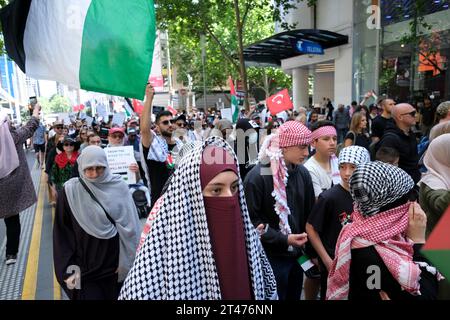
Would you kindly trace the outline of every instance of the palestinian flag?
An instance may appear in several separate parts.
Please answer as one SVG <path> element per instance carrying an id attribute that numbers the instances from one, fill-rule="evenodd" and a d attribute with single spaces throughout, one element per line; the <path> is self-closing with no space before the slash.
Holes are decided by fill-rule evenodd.
<path id="1" fill-rule="evenodd" d="M 230 75 L 229 80 L 230 89 L 231 99 L 232 119 L 232 122 L 235 123 L 237 122 L 239 115 L 239 107 L 236 92 L 234 84 Z"/>
<path id="2" fill-rule="evenodd" d="M 153 0 L 125 0 L 121 1 L 99 0 L 14 0 L 0 11 L 0 17 L 3 29 L 4 40 L 7 53 L 27 76 L 37 79 L 53 80 L 77 88 L 114 95 L 142 99 L 145 94 L 145 89 L 151 69 L 156 31 L 154 5 Z"/>
<path id="3" fill-rule="evenodd" d="M 423 253 L 442 274 L 447 278 L 445 279 L 450 279 L 450 210 L 450 205 L 433 230 L 428 239 L 426 243 L 422 249 Z"/>

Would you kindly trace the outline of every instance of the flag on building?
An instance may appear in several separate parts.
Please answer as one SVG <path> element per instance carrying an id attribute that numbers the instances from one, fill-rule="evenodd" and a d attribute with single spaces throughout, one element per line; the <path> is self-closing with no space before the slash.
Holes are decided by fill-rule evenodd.
<path id="1" fill-rule="evenodd" d="M 234 84 L 232 79 L 230 75 L 229 79 L 230 91 L 231 97 L 231 101 L 232 117 L 233 123 L 236 123 L 239 117 L 239 107 L 236 92 Z"/>
<path id="2" fill-rule="evenodd" d="M 285 89 L 266 99 L 266 104 L 271 114 L 271 115 L 275 115 L 283 111 L 292 109 L 293 108 L 293 104 L 290 98 L 289 94 L 288 89 Z"/>
<path id="3" fill-rule="evenodd" d="M 426 243 L 422 249 L 423 253 L 442 274 L 448 279 L 450 278 L 450 209 L 450 205 L 432 231 Z"/>
<path id="4" fill-rule="evenodd" d="M 73 87 L 97 92 L 143 99 L 151 68 L 156 31 L 154 5 L 153 0 L 133 0 L 121 1 L 99 0 L 63 0 L 53 1 L 31 0 L 14 0 L 0 11 L 0 19 L 2 24 L 5 47 L 8 54 L 27 76 L 37 79 L 53 80 Z"/>

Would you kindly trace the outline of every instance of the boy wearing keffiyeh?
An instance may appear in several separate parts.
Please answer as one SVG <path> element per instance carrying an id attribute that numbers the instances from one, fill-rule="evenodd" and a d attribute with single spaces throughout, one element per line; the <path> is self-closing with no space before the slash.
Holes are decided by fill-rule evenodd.
<path id="1" fill-rule="evenodd" d="M 341 179 L 341 183 L 320 194 L 318 200 L 313 208 L 306 225 L 306 230 L 311 243 L 318 254 L 321 272 L 321 299 L 324 300 L 326 295 L 328 271 L 331 267 L 334 255 L 337 240 L 343 225 L 349 222 L 350 215 L 353 210 L 353 201 L 349 189 L 349 178 L 357 167 L 362 164 L 370 161 L 370 156 L 368 152 L 364 147 L 356 146 L 350 146 L 343 149 L 339 156 L 339 168 Z"/>
<path id="2" fill-rule="evenodd" d="M 308 146 L 311 141 L 311 132 L 301 123 L 294 121 L 288 121 L 279 128 L 276 134 L 268 136 L 262 145 L 259 157 L 260 162 L 249 172 L 244 182 L 245 194 L 250 215 L 253 225 L 258 226 L 262 223 L 265 227 L 265 232 L 260 237 L 276 278 L 279 300 L 293 299 L 299 301 L 302 288 L 303 272 L 297 260 L 302 254 L 302 250 L 307 240 L 305 225 L 315 199 L 313 185 L 309 173 L 301 164 L 308 155 Z"/>

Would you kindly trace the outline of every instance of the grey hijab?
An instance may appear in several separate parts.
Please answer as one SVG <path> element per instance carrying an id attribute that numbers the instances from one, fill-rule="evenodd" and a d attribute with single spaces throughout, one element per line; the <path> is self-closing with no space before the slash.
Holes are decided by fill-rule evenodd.
<path id="1" fill-rule="evenodd" d="M 134 260 L 141 229 L 136 208 L 129 192 L 127 184 L 117 175 L 113 175 L 108 168 L 107 158 L 104 150 L 97 146 L 87 146 L 77 160 L 78 164 L 80 177 L 84 180 L 86 184 L 111 217 L 115 222 L 115 227 L 108 219 L 104 211 L 90 196 L 76 177 L 66 182 L 64 186 L 69 205 L 76 220 L 85 232 L 94 237 L 101 239 L 109 239 L 119 233 L 120 244 L 119 265 L 119 281 L 123 281 L 132 265 Z M 105 167 L 104 174 L 96 179 L 90 179 L 85 176 L 84 169 L 93 166 L 100 166 Z"/>

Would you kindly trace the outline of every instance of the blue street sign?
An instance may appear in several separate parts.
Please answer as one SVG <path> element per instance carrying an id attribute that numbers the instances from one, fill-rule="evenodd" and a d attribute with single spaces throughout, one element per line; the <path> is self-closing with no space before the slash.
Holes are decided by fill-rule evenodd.
<path id="1" fill-rule="evenodd" d="M 323 55 L 324 51 L 321 45 L 318 43 L 313 42 L 309 41 L 300 40 L 295 43 L 295 47 L 297 51 L 302 53 L 309 54 L 314 54 Z"/>

